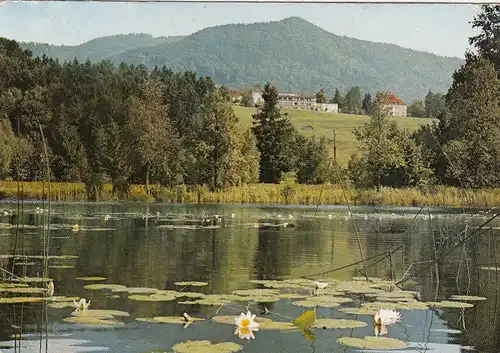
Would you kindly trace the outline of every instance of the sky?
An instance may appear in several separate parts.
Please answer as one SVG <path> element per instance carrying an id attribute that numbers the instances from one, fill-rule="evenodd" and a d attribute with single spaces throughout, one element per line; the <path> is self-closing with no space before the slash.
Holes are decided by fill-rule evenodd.
<path id="1" fill-rule="evenodd" d="M 158 3 L 88 2 L 84 1 L 72 2 L 14 2 L 0 0 L 0 36 L 21 41 L 30 41 L 54 44 L 76 45 L 97 37 L 116 34 L 137 33 L 147 33 L 155 36 L 187 35 L 207 27 L 231 23 L 245 23 L 275 21 L 292 16 L 298 16 L 332 33 L 372 41 L 389 43 L 412 49 L 448 56 L 463 57 L 468 44 L 468 38 L 475 34 L 470 23 L 476 14 L 477 8 L 470 5 L 432 4 L 421 5 L 409 4 L 310 4 L 206 3 Z"/>

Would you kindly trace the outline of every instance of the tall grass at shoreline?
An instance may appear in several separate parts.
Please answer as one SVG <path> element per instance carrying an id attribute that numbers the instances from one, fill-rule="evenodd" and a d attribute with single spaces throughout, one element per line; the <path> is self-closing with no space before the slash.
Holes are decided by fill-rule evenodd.
<path id="1" fill-rule="evenodd" d="M 226 190 L 211 192 L 207 187 L 196 187 L 191 189 L 181 186 L 172 189 L 152 187 L 150 196 L 146 191 L 145 185 L 132 185 L 128 201 L 140 201 L 174 203 L 181 203 L 262 204 L 293 204 L 310 205 L 321 204 L 338 205 L 346 203 L 341 187 L 337 185 L 324 185 L 322 190 L 322 185 L 278 184 L 253 184 L 230 188 Z M 436 187 L 426 191 L 410 188 L 404 189 L 382 188 L 380 192 L 373 190 L 359 190 L 351 188 L 346 188 L 346 195 L 351 205 L 369 205 L 420 206 L 424 205 L 435 206 L 468 207 L 489 207 L 500 206 L 500 189 L 486 189 L 468 190 L 451 187 Z M 78 202 L 87 201 L 84 183 L 64 183 L 52 182 L 51 187 L 51 197 L 53 201 L 70 201 Z M 40 182 L 23 182 L 23 197 L 27 200 L 42 200 L 47 197 L 47 185 Z M 15 181 L 0 181 L 0 199 L 16 200 L 17 195 L 17 185 Z M 111 184 L 105 184 L 102 195 L 101 201 L 114 201 Z"/>

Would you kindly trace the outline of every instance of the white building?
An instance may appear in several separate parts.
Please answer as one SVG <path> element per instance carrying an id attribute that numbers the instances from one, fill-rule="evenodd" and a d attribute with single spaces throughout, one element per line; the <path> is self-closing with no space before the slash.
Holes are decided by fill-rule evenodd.
<path id="1" fill-rule="evenodd" d="M 388 111 L 389 116 L 398 117 L 406 117 L 407 115 L 407 107 L 405 103 L 399 98 L 393 94 L 389 93 L 386 98 L 386 103 L 384 106 Z"/>
<path id="2" fill-rule="evenodd" d="M 288 92 L 279 92 L 278 95 L 278 99 L 277 106 L 281 108 L 288 109 L 293 109 L 314 111 L 323 112 L 334 113 L 338 113 L 338 105 L 333 103 L 316 103 L 316 97 L 310 97 Z M 252 97 L 254 104 L 258 105 L 263 104 L 262 91 L 253 91 Z"/>

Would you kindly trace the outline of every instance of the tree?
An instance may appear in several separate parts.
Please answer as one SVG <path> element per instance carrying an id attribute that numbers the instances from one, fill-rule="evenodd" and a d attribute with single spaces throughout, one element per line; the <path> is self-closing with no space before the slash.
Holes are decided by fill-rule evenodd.
<path id="1" fill-rule="evenodd" d="M 433 94 L 430 90 L 425 98 L 425 116 L 429 118 L 434 118 L 438 117 L 443 114 L 446 106 L 443 94 L 437 93 Z"/>
<path id="2" fill-rule="evenodd" d="M 252 89 L 248 89 L 243 92 L 242 97 L 240 104 L 242 106 L 248 107 L 252 107 L 254 105 L 253 100 L 253 91 Z"/>
<path id="3" fill-rule="evenodd" d="M 414 100 L 408 108 L 408 112 L 409 116 L 414 117 L 424 117 L 426 112 L 425 113 L 425 108 L 424 104 L 422 100 L 416 99 L 418 100 Z"/>
<path id="4" fill-rule="evenodd" d="M 238 143 L 237 119 L 228 100 L 226 99 L 224 90 L 221 88 L 210 94 L 206 103 L 201 108 L 202 127 L 199 138 L 198 157 L 198 164 L 200 172 L 200 182 L 204 184 L 208 184 L 212 190 L 229 186 L 228 180 L 231 179 L 228 175 L 232 161 L 236 157 L 232 152 L 236 147 Z"/>
<path id="5" fill-rule="evenodd" d="M 328 102 L 328 98 L 323 88 L 321 88 L 319 92 L 316 95 L 316 102 L 319 103 L 326 103 Z"/>
<path id="6" fill-rule="evenodd" d="M 0 119 L 0 179 L 6 178 L 10 173 L 11 164 L 13 163 L 15 153 L 16 145 L 16 138 L 12 130 L 10 122 L 6 119 Z"/>
<path id="7" fill-rule="evenodd" d="M 472 57 L 453 75 L 453 83 L 446 97 L 446 102 L 449 112 L 448 118 L 440 120 L 440 129 L 447 133 L 442 135 L 442 143 L 452 163 L 448 166 L 448 174 L 459 180 L 462 185 L 473 187 L 494 187 L 500 185 L 500 137 L 500 82 L 493 63 L 486 58 Z"/>
<path id="8" fill-rule="evenodd" d="M 389 119 L 387 110 L 384 105 L 388 95 L 384 93 L 378 93 L 375 99 L 370 106 L 371 115 L 369 121 L 359 128 L 357 128 L 353 131 L 356 138 L 360 144 L 359 151 L 359 157 L 352 157 L 349 167 L 351 177 L 358 186 L 376 187 L 378 192 L 384 181 L 384 177 L 388 174 L 388 170 L 402 164 L 403 162 L 403 152 L 400 148 L 397 143 L 400 133 L 395 122 Z M 359 173 L 360 170 L 364 170 L 364 173 Z"/>
<path id="9" fill-rule="evenodd" d="M 301 143 L 296 144 L 301 146 L 299 153 L 297 176 L 297 180 L 299 183 L 310 184 L 320 184 L 333 180 L 333 172 L 329 155 L 329 151 L 326 139 L 323 135 L 318 142 L 313 135 L 312 139 L 303 137 Z"/>
<path id="10" fill-rule="evenodd" d="M 338 88 L 336 88 L 334 95 L 335 96 L 331 99 L 331 103 L 339 104 L 338 105 L 339 112 L 344 110 L 344 105 L 345 101 L 344 97 Z"/>
<path id="11" fill-rule="evenodd" d="M 357 114 L 361 112 L 362 105 L 360 89 L 359 86 L 355 86 L 348 90 L 348 91 L 345 97 L 344 110 L 346 112 L 353 114 Z"/>
<path id="12" fill-rule="evenodd" d="M 365 115 L 369 115 L 370 113 L 369 109 L 372 99 L 371 95 L 370 93 L 366 93 L 363 100 L 362 105 L 362 109 Z"/>
<path id="13" fill-rule="evenodd" d="M 253 125 L 252 129 L 257 141 L 257 146 L 260 153 L 260 181 L 266 183 L 279 183 L 281 177 L 283 173 L 290 172 L 296 166 L 296 156 L 293 154 L 295 137 L 297 133 L 286 115 L 281 113 L 277 106 L 278 96 L 278 90 L 268 82 L 264 88 L 263 95 L 264 105 L 256 114 L 252 115 L 253 119 Z"/>
<path id="14" fill-rule="evenodd" d="M 179 159 L 180 149 L 180 143 L 176 137 L 168 115 L 168 107 L 163 100 L 163 86 L 161 82 L 155 79 L 148 79 L 140 85 L 140 92 L 139 97 L 134 97 L 130 100 L 129 107 L 129 134 L 134 151 L 129 162 L 134 163 L 139 163 L 141 166 L 141 181 L 145 181 L 146 188 L 149 192 L 150 179 L 158 183 L 164 185 L 172 186 L 178 178 L 180 171 Z"/>
<path id="15" fill-rule="evenodd" d="M 478 35 L 469 38 L 469 44 L 475 47 L 479 56 L 489 59 L 493 64 L 497 72 L 500 72 L 500 5 L 483 5 L 482 10 L 475 18 L 472 23 L 472 27 L 475 28 L 480 29 L 480 33 Z M 470 58 L 474 55 L 471 53 L 467 53 L 466 58 Z"/>

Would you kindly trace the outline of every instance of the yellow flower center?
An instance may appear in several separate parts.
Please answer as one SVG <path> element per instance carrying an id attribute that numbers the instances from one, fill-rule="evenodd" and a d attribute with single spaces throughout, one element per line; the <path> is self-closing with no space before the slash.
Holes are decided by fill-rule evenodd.
<path id="1" fill-rule="evenodd" d="M 250 320 L 248 319 L 243 319 L 241 322 L 241 326 L 246 328 L 246 327 L 250 325 Z"/>
<path id="2" fill-rule="evenodd" d="M 240 334 L 245 335 L 250 335 L 250 329 L 245 327 L 246 328 L 240 328 L 239 330 Z"/>

